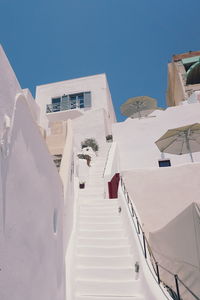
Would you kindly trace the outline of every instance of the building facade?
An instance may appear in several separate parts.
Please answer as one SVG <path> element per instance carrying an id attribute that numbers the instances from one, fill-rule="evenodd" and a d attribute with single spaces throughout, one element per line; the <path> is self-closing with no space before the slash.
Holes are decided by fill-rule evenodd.
<path id="1" fill-rule="evenodd" d="M 180 104 L 181 102 L 186 100 L 197 91 L 200 91 L 200 51 L 193 51 L 195 52 L 189 51 L 191 52 L 175 55 L 173 56 L 172 60 L 168 65 L 168 85 L 166 97 L 168 107 L 169 106 L 175 106 Z M 194 98 L 199 101 L 199 95 Z"/>

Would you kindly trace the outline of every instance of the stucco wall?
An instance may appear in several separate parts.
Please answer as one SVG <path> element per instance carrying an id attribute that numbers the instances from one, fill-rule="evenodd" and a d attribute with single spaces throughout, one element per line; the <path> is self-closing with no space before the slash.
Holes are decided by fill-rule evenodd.
<path id="1" fill-rule="evenodd" d="M 23 92 L 26 98 L 27 103 L 29 107 L 29 109 L 31 113 L 34 120 L 38 123 L 39 123 L 40 113 L 40 109 L 33 97 L 29 90 L 30 89 L 23 89 Z"/>
<path id="2" fill-rule="evenodd" d="M 40 106 L 41 110 L 41 116 L 40 121 L 42 126 L 47 128 L 47 123 L 44 117 L 46 113 L 46 105 L 51 103 L 52 98 L 61 96 L 65 94 L 71 94 L 84 92 L 91 91 L 92 103 L 92 110 L 103 108 L 108 112 L 108 99 L 107 86 L 107 82 L 105 74 L 96 75 L 68 80 L 60 82 L 53 83 L 39 86 L 36 89 L 36 103 Z M 81 111 L 88 111 L 89 107 L 84 109 L 81 109 Z M 112 113 L 113 116 L 113 112 Z"/>
<path id="3" fill-rule="evenodd" d="M 81 142 L 85 140 L 87 138 L 95 138 L 95 139 L 99 145 L 99 150 L 101 153 L 101 150 L 105 150 L 106 144 L 106 140 L 107 128 L 105 120 L 106 116 L 105 117 L 105 112 L 102 108 L 97 110 L 89 111 L 83 115 L 83 116 L 73 120 L 72 123 L 74 134 L 74 144 L 78 151 L 81 149 Z"/>
<path id="4" fill-rule="evenodd" d="M 161 159 L 161 154 L 155 143 L 155 141 L 161 137 L 168 129 L 179 127 L 195 123 L 200 121 L 200 106 L 199 102 L 194 104 L 187 104 L 175 107 L 171 107 L 163 111 L 156 111 L 152 113 L 150 117 L 141 119 L 133 119 L 129 118 L 125 121 L 121 123 L 117 123 L 113 125 L 113 131 L 114 139 L 117 143 L 119 148 L 120 162 L 120 170 L 128 170 L 144 168 L 158 168 L 158 160 Z M 188 154 L 182 155 L 174 155 L 165 153 L 165 158 L 170 158 L 172 166 L 180 165 L 182 164 L 191 162 L 190 158 Z M 200 161 L 200 152 L 193 153 L 194 161 Z"/>
<path id="5" fill-rule="evenodd" d="M 2 128 L 4 120 L 4 115 L 7 114 L 11 119 L 12 115 L 15 101 L 15 97 L 17 93 L 21 92 L 21 88 L 13 70 L 12 69 L 6 56 L 0 44 L 0 68 L 1 72 L 0 81 L 0 133 L 2 132 Z"/>
<path id="6" fill-rule="evenodd" d="M 148 236 L 150 232 L 149 239 L 154 255 L 160 264 L 175 274 L 178 274 L 181 280 L 194 292 L 199 296 L 200 292 L 199 285 L 200 272 L 199 271 L 199 242 L 198 238 L 200 233 L 199 222 L 199 214 L 196 222 L 194 212 L 188 213 L 188 208 L 195 202 L 200 206 L 200 187 L 199 183 L 200 171 L 200 163 L 194 163 L 175 167 L 158 169 L 139 170 L 123 172 L 123 176 L 125 180 L 126 187 L 132 200 L 137 208 L 137 210 L 142 221 L 143 229 Z M 173 276 L 161 269 L 160 274 L 167 284 L 176 290 Z M 179 286 L 184 299 L 192 299 L 190 294 L 185 292 L 182 285 Z"/>
<path id="7" fill-rule="evenodd" d="M 1 152 L 0 168 L 1 184 L 1 191 L 0 203 L 1 207 L 0 256 L 1 265 L 0 280 L 0 299 L 5 300 L 11 299 L 16 300 L 56 300 L 64 299 L 64 266 L 63 243 L 63 199 L 62 186 L 57 171 L 47 150 L 38 128 L 33 120 L 26 101 L 22 93 L 17 99 L 11 137 L 7 153 Z M 7 95 L 7 107 L 3 102 L 5 98 L 0 98 L 4 108 L 11 108 L 14 101 L 15 93 L 19 91 L 19 87 L 16 83 L 16 79 L 13 83 L 14 87 L 11 87 L 12 83 L 5 78 L 5 90 L 4 95 Z M 9 140 L 4 140 L 5 144 Z M 56 234 L 54 231 L 56 227 Z"/>

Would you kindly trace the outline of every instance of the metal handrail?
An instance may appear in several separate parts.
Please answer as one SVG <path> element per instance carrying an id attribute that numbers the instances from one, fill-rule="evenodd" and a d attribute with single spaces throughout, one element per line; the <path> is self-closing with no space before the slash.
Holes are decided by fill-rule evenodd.
<path id="1" fill-rule="evenodd" d="M 179 300 L 183 300 L 180 295 L 179 287 L 179 283 L 181 283 L 185 288 L 196 300 L 200 300 L 200 298 L 181 280 L 177 274 L 175 274 L 166 268 L 159 264 L 155 257 L 148 241 L 146 237 L 135 210 L 131 199 L 129 195 L 124 182 L 122 176 L 120 177 L 121 181 L 121 187 L 128 205 L 128 208 L 131 215 L 138 238 L 140 242 L 145 259 L 147 259 L 149 253 L 150 262 L 151 260 L 152 267 L 156 275 L 158 284 L 163 283 L 164 286 L 174 292 L 176 295 L 176 299 Z M 176 288 L 176 294 L 174 290 L 165 283 L 160 276 L 160 269 L 158 268 L 161 268 L 174 277 L 175 284 Z M 141 241 L 140 236 L 142 233 L 142 244 Z M 135 222 L 134 220 L 135 217 Z"/>
<path id="2" fill-rule="evenodd" d="M 58 103 L 48 104 L 46 106 L 46 113 L 50 113 L 55 112 L 69 110 L 78 108 L 82 108 L 80 104 L 78 103 L 75 104 L 71 103 L 66 103 L 60 102 L 62 103 Z"/>

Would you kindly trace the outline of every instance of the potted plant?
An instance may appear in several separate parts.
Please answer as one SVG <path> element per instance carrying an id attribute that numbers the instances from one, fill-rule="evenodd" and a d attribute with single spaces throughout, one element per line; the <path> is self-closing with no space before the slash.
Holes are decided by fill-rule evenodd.
<path id="1" fill-rule="evenodd" d="M 87 147 L 91 147 L 95 153 L 96 152 L 99 150 L 99 147 L 95 139 L 93 138 L 88 138 L 86 139 L 82 142 L 81 143 L 81 147 L 82 149 Z"/>
<path id="2" fill-rule="evenodd" d="M 106 136 L 106 141 L 108 142 L 112 142 L 113 140 L 113 136 L 110 134 Z"/>
<path id="3" fill-rule="evenodd" d="M 79 183 L 79 187 L 80 189 L 84 189 L 85 187 L 85 182 L 82 181 Z"/>
<path id="4" fill-rule="evenodd" d="M 87 164 L 90 168 L 91 157 L 89 155 L 85 154 L 79 154 L 77 155 L 79 159 L 85 159 L 87 162 Z"/>

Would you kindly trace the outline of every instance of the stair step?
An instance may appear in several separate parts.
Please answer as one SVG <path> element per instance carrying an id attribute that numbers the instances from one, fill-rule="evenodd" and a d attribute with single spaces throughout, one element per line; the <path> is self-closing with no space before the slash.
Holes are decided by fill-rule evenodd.
<path id="1" fill-rule="evenodd" d="M 121 215 L 117 215 L 115 216 L 100 216 L 92 217 L 94 216 L 85 217 L 81 216 L 79 219 L 80 223 L 85 223 L 83 222 L 90 223 L 98 223 L 107 224 L 116 223 L 114 224 L 118 223 L 122 224 L 122 220 Z"/>
<path id="2" fill-rule="evenodd" d="M 116 238 L 125 237 L 125 233 L 124 230 L 110 230 L 112 231 L 106 230 L 79 230 L 79 237 L 87 237 L 104 238 Z"/>
<path id="3" fill-rule="evenodd" d="M 115 296 L 128 296 L 139 295 L 140 293 L 140 281 L 138 280 L 121 281 L 121 280 L 117 281 L 113 280 L 112 281 L 108 281 L 82 280 L 78 279 L 77 281 L 76 279 L 76 289 L 78 294 L 88 295 Z"/>
<path id="4" fill-rule="evenodd" d="M 82 255 L 78 255 L 76 259 L 77 259 L 77 266 L 86 267 L 106 267 L 104 268 L 113 267 L 121 267 L 125 268 L 130 267 L 130 268 L 134 267 L 135 261 L 133 257 L 134 256 L 129 255 L 123 256 L 107 257 L 97 256 L 90 257 Z"/>
<path id="5" fill-rule="evenodd" d="M 106 216 L 113 217 L 118 216 L 118 207 L 115 208 L 111 210 L 106 210 L 108 209 L 101 210 L 97 209 L 97 210 L 92 209 L 88 210 L 81 210 L 80 213 L 80 218 L 85 217 L 83 218 L 88 218 L 92 216 L 95 217 L 101 217 Z"/>
<path id="6" fill-rule="evenodd" d="M 117 295 L 116 297 L 114 296 L 95 296 L 93 295 L 89 296 L 91 295 L 86 296 L 80 295 L 76 295 L 75 300 L 146 300 L 141 296 L 120 296 L 120 299 Z"/>
<path id="7" fill-rule="evenodd" d="M 118 205 L 119 203 L 118 199 L 109 199 L 99 198 L 101 197 L 97 198 L 94 197 L 93 200 L 87 201 L 86 206 L 88 205 L 92 208 L 93 207 L 100 207 L 98 206 L 103 207 L 101 206 L 106 207 L 114 207 Z M 83 203 L 82 205 L 84 205 Z"/>
<path id="8" fill-rule="evenodd" d="M 103 196 L 102 195 L 94 196 L 90 196 L 82 194 L 81 196 L 79 193 L 79 200 L 82 204 L 82 205 L 86 204 L 84 205 L 93 205 L 94 207 L 95 203 L 104 201 L 105 200 Z"/>
<path id="9" fill-rule="evenodd" d="M 135 277 L 135 273 L 133 268 L 110 268 L 104 267 L 106 268 L 98 267 L 100 268 L 94 267 L 87 268 L 79 267 L 76 270 L 76 274 L 77 278 L 85 278 L 93 280 L 133 280 Z"/>
<path id="10" fill-rule="evenodd" d="M 104 191 L 103 190 L 99 191 L 93 190 L 95 191 L 85 189 L 83 190 L 79 190 L 79 193 L 81 197 L 85 196 L 89 197 L 87 196 L 91 197 L 92 195 L 94 198 L 97 197 L 102 197 L 102 199 L 104 195 Z"/>
<path id="11" fill-rule="evenodd" d="M 86 211 L 84 210 L 93 211 L 100 211 L 104 212 L 109 211 L 116 211 L 116 208 L 118 208 L 118 202 L 114 202 L 110 202 L 107 200 L 105 201 L 111 205 L 107 206 L 109 205 L 105 206 L 101 205 L 96 206 L 91 204 L 91 207 L 88 203 L 85 207 L 83 203 L 80 208 L 80 209 Z M 101 199 L 100 202 L 104 201 L 104 199 Z M 115 204 L 113 205 L 112 203 L 113 203 Z"/>
<path id="12" fill-rule="evenodd" d="M 113 202 L 105 201 L 103 199 L 99 200 L 99 203 L 95 202 L 93 202 L 94 204 L 91 203 L 91 200 L 86 203 L 87 204 L 81 203 L 80 208 L 81 211 L 96 212 L 103 212 L 101 213 L 108 212 L 114 212 L 118 211 L 118 207 L 119 207 L 117 202 Z M 104 204 L 105 202 L 105 206 Z"/>
<path id="13" fill-rule="evenodd" d="M 125 246 L 117 247 L 119 246 L 109 247 L 91 246 L 78 246 L 77 249 L 77 255 L 94 256 L 102 256 L 106 257 L 110 256 L 111 257 L 129 255 L 130 253 L 130 248 L 129 246 Z"/>
<path id="14" fill-rule="evenodd" d="M 108 223 L 102 224 L 104 223 L 92 223 L 80 222 L 79 225 L 79 229 L 82 230 L 90 230 L 92 228 L 94 230 L 104 230 L 106 231 L 115 230 L 119 229 L 118 230 L 122 229 L 123 225 L 123 223 L 122 222 Z"/>
<path id="15" fill-rule="evenodd" d="M 129 243 L 128 238 L 79 238 L 77 241 L 77 245 L 80 246 L 89 246 L 93 245 L 100 246 L 129 246 Z"/>

